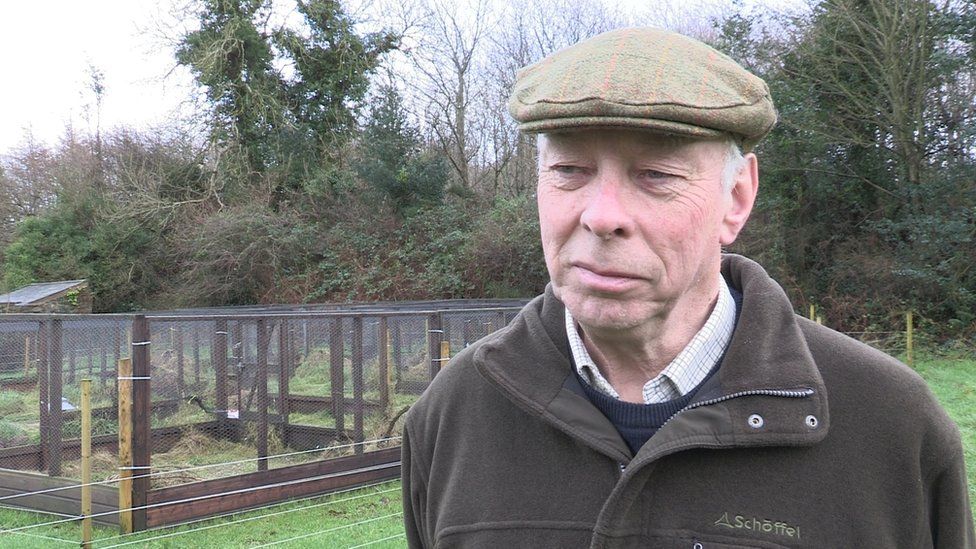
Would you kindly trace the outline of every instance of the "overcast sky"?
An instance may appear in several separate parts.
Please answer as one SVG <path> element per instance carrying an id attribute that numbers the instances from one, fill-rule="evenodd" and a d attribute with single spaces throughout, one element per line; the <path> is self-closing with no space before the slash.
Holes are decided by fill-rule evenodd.
<path id="1" fill-rule="evenodd" d="M 192 79 L 184 68 L 175 68 L 172 51 L 166 44 L 161 28 L 174 19 L 172 8 L 185 0 L 52 0 L 36 2 L 18 0 L 5 2 L 0 20 L 0 49 L 3 53 L 0 77 L 0 156 L 22 142 L 29 131 L 40 142 L 54 144 L 69 125 L 84 133 L 93 132 L 95 120 L 93 96 L 90 90 L 90 66 L 102 72 L 105 89 L 100 119 L 103 132 L 118 126 L 146 129 L 191 111 L 186 104 L 193 90 Z M 655 10 L 666 4 L 685 5 L 685 0 L 605 0 L 608 4 L 634 11 Z M 795 4 L 799 0 L 755 0 L 762 4 Z M 720 5 L 724 0 L 711 0 Z"/>
<path id="2" fill-rule="evenodd" d="M 105 90 L 102 111 L 102 127 L 107 129 L 117 125 L 146 127 L 166 119 L 188 96 L 190 79 L 186 71 L 177 71 L 171 78 L 163 78 L 174 65 L 171 51 L 162 45 L 155 23 L 163 19 L 171 1 L 131 0 L 54 0 L 45 2 L 5 1 L 0 24 L 0 49 L 3 53 L 0 92 L 0 155 L 23 140 L 28 130 L 40 141 L 54 143 L 69 123 L 86 133 L 90 127 L 85 115 L 85 105 L 94 102 L 88 88 L 90 64 L 103 73 Z"/>

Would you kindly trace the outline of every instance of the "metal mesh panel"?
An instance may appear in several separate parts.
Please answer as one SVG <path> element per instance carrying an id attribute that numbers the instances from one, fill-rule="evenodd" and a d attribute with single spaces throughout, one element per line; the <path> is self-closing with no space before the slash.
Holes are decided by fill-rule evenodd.
<path id="1" fill-rule="evenodd" d="M 40 339 L 42 323 L 30 321 L 8 321 L 0 324 L 0 457 L 0 467 L 15 469 L 38 470 L 40 466 L 40 457 L 37 451 L 41 439 L 38 377 L 39 355 L 45 344 Z"/>
<path id="2" fill-rule="evenodd" d="M 96 457 L 107 463 L 113 463 L 117 436 L 117 397 L 114 367 L 128 346 L 129 317 L 120 316 L 33 316 L 0 317 L 0 468 L 31 471 L 45 471 L 54 476 L 78 477 L 80 473 L 80 380 L 86 378 L 93 379 L 92 402 L 93 447 Z M 112 466 L 103 476 L 111 475 L 116 470 Z"/>
<path id="3" fill-rule="evenodd" d="M 149 317 L 149 436 L 153 489 L 289 466 L 397 446 L 403 412 L 418 398 L 449 357 L 509 321 L 516 310 L 457 310 L 404 312 L 390 309 L 373 311 L 203 315 Z M 0 315 L 0 468 L 45 472 L 53 476 L 80 478 L 80 380 L 92 379 L 94 481 L 118 477 L 118 366 L 120 359 L 133 357 L 133 317 L 121 315 Z"/>

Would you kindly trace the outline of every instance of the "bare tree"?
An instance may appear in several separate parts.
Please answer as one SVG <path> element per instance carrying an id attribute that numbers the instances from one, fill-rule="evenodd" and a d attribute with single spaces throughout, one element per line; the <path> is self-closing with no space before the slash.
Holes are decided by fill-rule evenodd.
<path id="1" fill-rule="evenodd" d="M 0 202 L 3 206 L 3 222 L 10 227 L 19 220 L 32 215 L 36 215 L 55 202 L 57 189 L 54 176 L 56 163 L 53 153 L 46 147 L 34 139 L 33 135 L 28 133 L 22 143 L 11 150 L 0 162 Z M 8 236 L 10 231 L 4 231 Z"/>
<path id="2" fill-rule="evenodd" d="M 534 141 L 519 133 L 516 125 L 508 115 L 507 102 L 519 69 L 552 53 L 592 36 L 626 25 L 628 21 L 624 16 L 596 0 L 537 0 L 516 5 L 507 4 L 502 15 L 505 25 L 500 25 L 491 36 L 482 80 L 488 83 L 479 112 L 482 128 L 488 141 L 479 162 L 486 173 L 485 190 L 494 195 L 522 195 L 534 188 L 535 170 L 535 152 Z"/>

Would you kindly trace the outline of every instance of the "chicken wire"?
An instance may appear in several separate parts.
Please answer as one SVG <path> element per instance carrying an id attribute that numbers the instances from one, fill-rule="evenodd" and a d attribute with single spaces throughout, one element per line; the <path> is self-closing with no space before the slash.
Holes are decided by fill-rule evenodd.
<path id="1" fill-rule="evenodd" d="M 478 310 L 352 312 L 149 316 L 149 441 L 154 488 L 288 466 L 399 445 L 401 416 L 453 354 L 507 323 L 518 311 L 515 307 Z M 118 384 L 120 359 L 132 357 L 133 315 L 0 315 L 0 468 L 44 472 L 54 476 L 80 479 L 80 381 L 91 378 L 94 481 L 109 481 L 118 477 Z"/>

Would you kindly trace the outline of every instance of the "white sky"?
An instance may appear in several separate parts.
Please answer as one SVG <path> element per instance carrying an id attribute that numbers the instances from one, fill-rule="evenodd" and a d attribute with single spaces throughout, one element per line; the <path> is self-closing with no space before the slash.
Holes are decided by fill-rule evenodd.
<path id="1" fill-rule="evenodd" d="M 163 78 L 174 65 L 171 50 L 163 47 L 156 28 L 166 8 L 173 1 L 129 0 L 50 0 L 45 2 L 5 1 L 0 19 L 0 49 L 3 53 L 0 92 L 0 155 L 22 141 L 29 129 L 40 142 L 55 143 L 69 123 L 85 133 L 89 129 L 84 106 L 93 103 L 92 95 L 87 92 L 89 63 L 103 72 L 105 89 L 101 117 L 103 130 L 119 125 L 145 128 L 163 121 L 189 97 L 191 79 L 186 71 L 176 71 L 171 77 Z M 92 110 L 91 128 L 95 119 Z"/>
<path id="2" fill-rule="evenodd" d="M 118 126 L 146 129 L 190 111 L 187 104 L 194 88 L 188 70 L 175 67 L 171 49 L 167 46 L 159 29 L 174 18 L 170 11 L 182 0 L 50 0 L 44 1 L 10 0 L 4 2 L 0 22 L 0 83 L 0 156 L 24 141 L 28 131 L 39 141 L 53 146 L 69 124 L 79 131 L 89 134 L 94 128 L 94 110 L 86 111 L 86 105 L 94 106 L 93 96 L 88 90 L 90 64 L 103 73 L 105 90 L 101 115 L 101 129 L 107 131 Z M 608 4 L 627 5 L 638 11 L 652 9 L 646 0 L 606 0 Z M 798 0 L 757 0 L 761 3 L 790 4 Z"/>

